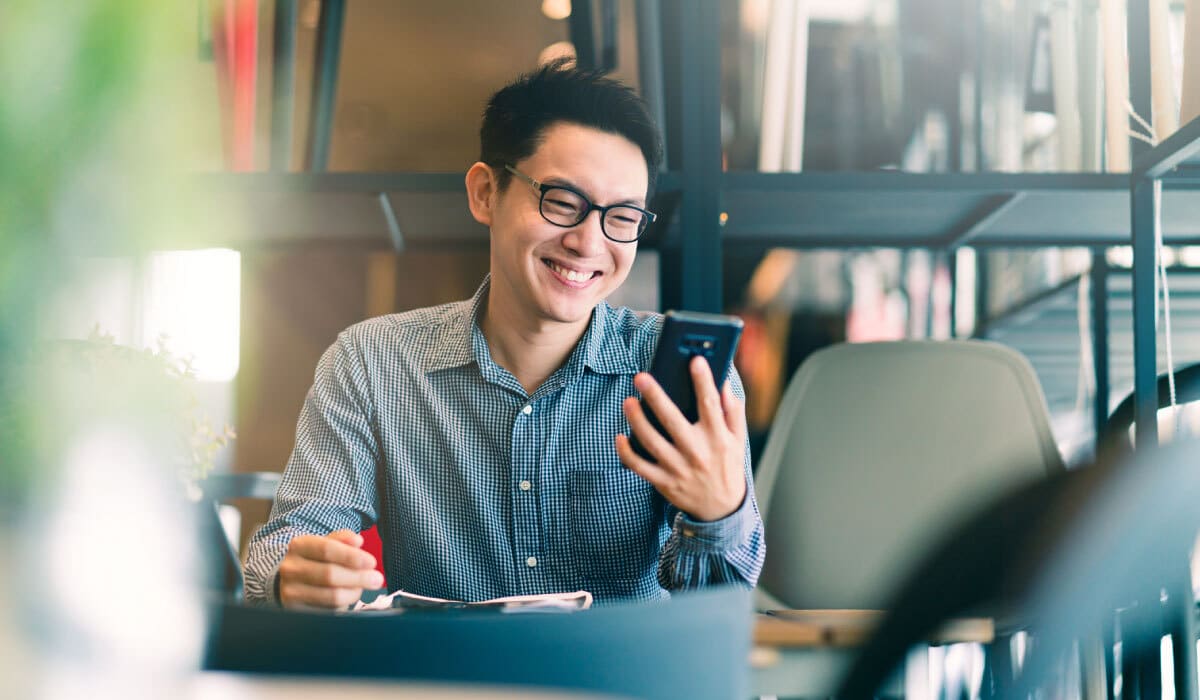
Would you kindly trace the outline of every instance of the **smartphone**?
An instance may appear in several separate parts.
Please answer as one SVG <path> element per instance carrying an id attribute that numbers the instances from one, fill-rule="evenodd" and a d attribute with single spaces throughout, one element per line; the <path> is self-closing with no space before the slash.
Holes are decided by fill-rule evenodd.
<path id="1" fill-rule="evenodd" d="M 742 319 L 734 316 L 690 312 L 668 311 L 665 315 L 664 325 L 650 371 L 652 375 L 689 421 L 695 424 L 699 419 L 694 386 L 689 367 L 692 357 L 699 355 L 707 359 L 719 392 L 726 380 L 743 327 Z M 642 406 L 651 424 L 670 441 L 670 437 L 643 398 Z M 636 436 L 631 436 L 632 446 L 636 453 L 648 460 L 656 461 L 639 442 Z"/>

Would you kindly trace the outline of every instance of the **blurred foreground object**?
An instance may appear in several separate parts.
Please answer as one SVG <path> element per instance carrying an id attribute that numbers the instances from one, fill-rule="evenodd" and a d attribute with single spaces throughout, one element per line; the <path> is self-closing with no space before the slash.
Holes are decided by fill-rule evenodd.
<path id="1" fill-rule="evenodd" d="M 186 239 L 189 231 L 218 222 L 178 220 L 179 204 L 189 196 L 183 174 L 198 167 L 206 121 L 204 84 L 180 73 L 194 63 L 195 6 L 149 0 L 82 0 L 66 3 L 7 0 L 0 8 L 0 176 L 0 481 L 0 693 L 17 697 L 118 696 L 172 695 L 163 680 L 179 678 L 198 664 L 204 629 L 202 608 L 193 593 L 200 567 L 177 470 L 192 461 L 190 425 L 181 426 L 163 382 L 170 379 L 137 355 L 114 355 L 113 365 L 93 372 L 75 347 L 46 338 L 57 310 L 73 303 L 66 292 L 80 262 L 90 256 L 141 255 Z"/>

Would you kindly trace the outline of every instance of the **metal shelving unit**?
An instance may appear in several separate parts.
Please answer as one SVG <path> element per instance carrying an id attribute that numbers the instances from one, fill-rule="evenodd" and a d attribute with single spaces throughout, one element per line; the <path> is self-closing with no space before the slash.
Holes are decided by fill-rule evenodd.
<path id="1" fill-rule="evenodd" d="M 1175 209 L 1183 198 L 1188 201 L 1200 198 L 1200 119 L 1194 119 L 1165 141 L 1136 159 L 1129 183 L 1129 192 L 1134 258 L 1133 272 L 1136 432 L 1139 445 L 1157 444 L 1157 337 L 1155 272 L 1156 232 L 1160 230 L 1165 244 L 1176 241 L 1172 224 L 1180 221 Z M 1180 222 L 1194 231 L 1200 230 L 1200 218 L 1191 212 Z"/>
<path id="2" fill-rule="evenodd" d="M 722 180 L 722 200 L 728 219 L 721 232 L 726 245 L 784 246 L 810 248 L 917 247 L 951 249 L 966 245 L 977 247 L 1075 247 L 1129 244 L 1130 203 L 1127 174 L 1013 174 L 995 173 L 917 174 L 881 172 L 877 173 L 726 173 Z M 1200 192 L 1172 192 L 1167 196 L 1163 222 L 1165 234 L 1175 243 L 1200 243 Z"/>
<path id="3" fill-rule="evenodd" d="M 726 223 L 717 227 L 720 246 L 823 248 L 908 247 L 953 249 L 962 246 L 1022 247 L 1128 245 L 1130 212 L 1129 177 L 1122 174 L 1061 174 L 770 173 L 730 172 L 718 177 L 720 212 L 727 215 Z M 254 173 L 199 176 L 206 206 L 238 207 L 248 215 L 253 236 L 242 245 L 277 245 L 328 241 L 402 250 L 409 247 L 457 248 L 487 246 L 487 233 L 468 213 L 462 173 Z M 1165 237 L 1174 244 L 1200 244 L 1200 187 L 1166 192 L 1161 216 Z M 679 173 L 663 173 L 654 207 L 664 213 L 658 232 L 646 235 L 650 246 L 683 244 L 679 230 L 692 231 L 674 204 L 687 190 Z M 1199 174 L 1169 182 L 1200 182 Z"/>
<path id="4" fill-rule="evenodd" d="M 719 0 L 641 0 L 638 16 L 658 18 L 662 31 L 639 33 L 639 53 L 661 68 L 661 94 L 646 95 L 656 112 L 661 111 L 668 152 L 653 208 L 663 216 L 642 245 L 660 250 L 660 297 L 664 306 L 719 312 L 723 251 L 730 248 L 818 248 L 901 247 L 952 250 L 961 246 L 1027 247 L 1104 246 L 1131 243 L 1129 221 L 1133 221 L 1135 253 L 1134 292 L 1139 355 L 1150 358 L 1138 365 L 1138 387 L 1148 392 L 1139 404 L 1139 431 L 1152 431 L 1153 374 L 1153 227 L 1160 224 L 1169 243 L 1200 243 L 1200 161 L 1200 124 L 1192 123 L 1152 152 L 1140 154 L 1133 174 L 902 173 L 898 172 L 774 173 L 721 172 L 719 108 Z M 462 173 L 323 173 L 333 120 L 317 118 L 309 136 L 309 172 L 201 176 L 204 206 L 235 208 L 249 221 L 245 231 L 216 231 L 196 245 L 228 245 L 239 248 L 321 244 L 384 249 L 481 249 L 488 244 L 487 232 L 468 214 Z M 314 75 L 314 116 L 332 114 L 343 12 L 322 13 Z M 1096 313 L 1097 380 L 1096 423 L 1101 423 L 1107 411 L 1107 314 Z M 1138 42 L 1141 15 L 1131 17 L 1131 75 L 1148 74 L 1146 42 Z M 275 81 L 286 85 L 294 47 L 284 46 Z M 1137 80 L 1132 96 L 1140 111 L 1148 112 L 1148 81 Z M 295 19 L 284 12 L 277 19 L 277 33 L 285 33 Z M 586 42 L 594 27 L 572 26 L 573 38 Z M 1101 284 L 1092 300 L 1099 310 L 1107 303 Z M 1154 200 L 1155 182 L 1165 184 L 1161 208 Z M 291 105 L 289 90 L 276 95 L 277 107 Z"/>

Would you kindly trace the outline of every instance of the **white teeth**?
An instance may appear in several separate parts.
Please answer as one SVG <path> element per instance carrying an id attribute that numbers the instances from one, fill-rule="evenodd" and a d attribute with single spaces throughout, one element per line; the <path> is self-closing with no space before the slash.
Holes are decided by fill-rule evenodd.
<path id="1" fill-rule="evenodd" d="M 558 265 L 552 261 L 548 261 L 551 268 L 560 275 L 571 281 L 580 282 L 586 281 L 592 277 L 592 275 L 588 273 L 569 270 Z"/>

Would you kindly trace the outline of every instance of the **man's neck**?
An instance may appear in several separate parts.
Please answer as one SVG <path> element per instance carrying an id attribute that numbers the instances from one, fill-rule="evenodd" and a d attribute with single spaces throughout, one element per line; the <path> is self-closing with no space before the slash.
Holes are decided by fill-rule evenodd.
<path id="1" fill-rule="evenodd" d="M 590 316 L 577 323 L 558 323 L 534 318 L 518 309 L 517 305 L 496 294 L 496 290 L 493 285 L 480 324 L 493 361 L 514 375 L 530 396 L 555 372 L 565 363 L 588 327 Z"/>

